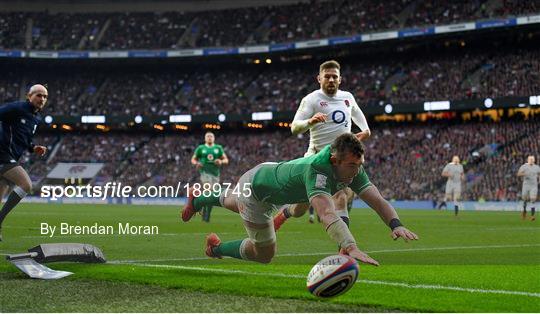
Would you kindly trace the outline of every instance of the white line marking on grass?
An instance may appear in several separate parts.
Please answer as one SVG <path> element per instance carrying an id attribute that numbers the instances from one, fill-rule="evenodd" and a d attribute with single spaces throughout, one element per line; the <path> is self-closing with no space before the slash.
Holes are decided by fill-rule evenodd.
<path id="1" fill-rule="evenodd" d="M 517 245 L 502 245 L 480 246 L 467 246 L 445 247 L 420 248 L 402 249 L 392 249 L 378 250 L 364 251 L 369 254 L 376 253 L 412 252 L 431 251 L 457 250 L 464 249 L 490 249 L 511 248 L 534 247 L 540 247 L 540 244 L 519 244 Z M 111 261 L 114 263 L 122 263 L 126 262 L 131 263 L 157 262 L 180 261 L 191 261 L 204 260 L 209 259 L 206 257 L 190 257 L 186 258 L 180 258 L 158 259 L 129 260 Z M 285 253 L 276 255 L 276 257 L 285 257 L 308 256 L 319 256 L 337 254 L 337 252 L 317 252 L 315 253 Z"/>
<path id="2" fill-rule="evenodd" d="M 540 231 L 540 227 L 514 227 L 516 228 L 508 227 L 494 227 L 492 228 L 486 228 L 485 230 L 493 231 L 508 230 L 514 231 L 521 230 L 529 231 L 533 230 L 536 231 Z"/>
<path id="3" fill-rule="evenodd" d="M 490 249 L 495 248 L 493 249 L 504 248 L 511 248 L 534 247 L 539 247 L 540 244 L 516 244 L 514 245 L 499 245 L 477 246 L 466 246 L 444 247 L 423 248 L 401 249 L 375 250 L 371 251 L 367 251 L 367 253 L 379 253 L 396 252 L 400 252 L 429 251 L 450 250 L 473 249 Z"/>
<path id="4" fill-rule="evenodd" d="M 400 282 L 395 282 L 371 280 L 358 280 L 357 282 L 368 284 L 391 286 L 401 287 L 415 289 L 442 290 L 458 291 L 462 292 L 477 293 L 503 294 L 508 295 L 516 295 L 540 298 L 540 293 L 520 291 L 483 289 L 459 287 L 455 286 L 432 285 L 424 284 L 412 284 Z M 302 275 L 286 274 L 263 272 L 252 272 L 246 271 L 214 268 L 194 267 L 190 266 L 172 265 L 146 264 L 140 264 L 126 263 L 123 265 L 128 265 L 154 268 L 177 269 L 223 273 L 272 277 L 305 279 L 306 277 Z"/>

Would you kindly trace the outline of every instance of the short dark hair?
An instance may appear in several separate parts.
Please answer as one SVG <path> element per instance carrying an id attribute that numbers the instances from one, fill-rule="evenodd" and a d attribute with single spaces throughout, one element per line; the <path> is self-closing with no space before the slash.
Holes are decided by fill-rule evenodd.
<path id="1" fill-rule="evenodd" d="M 320 65 L 319 72 L 319 73 L 326 69 L 335 69 L 333 68 L 340 70 L 340 64 L 335 60 L 329 60 L 324 62 Z"/>
<path id="2" fill-rule="evenodd" d="M 339 159 L 343 158 L 346 153 L 352 153 L 354 156 L 359 157 L 363 156 L 365 153 L 365 148 L 361 141 L 352 133 L 346 133 L 341 135 L 335 139 L 331 146 L 331 152 L 336 155 Z"/>

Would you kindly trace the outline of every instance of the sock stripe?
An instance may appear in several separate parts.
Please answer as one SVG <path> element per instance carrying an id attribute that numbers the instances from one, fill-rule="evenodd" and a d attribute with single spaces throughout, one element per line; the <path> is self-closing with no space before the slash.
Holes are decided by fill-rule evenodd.
<path id="1" fill-rule="evenodd" d="M 27 192 L 23 190 L 23 189 L 18 186 L 15 186 L 13 190 L 13 192 L 15 192 L 21 199 L 25 197 L 27 194 Z"/>

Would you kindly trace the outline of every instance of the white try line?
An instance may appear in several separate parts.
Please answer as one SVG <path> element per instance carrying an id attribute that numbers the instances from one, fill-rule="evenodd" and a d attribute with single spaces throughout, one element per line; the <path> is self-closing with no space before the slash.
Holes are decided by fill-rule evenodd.
<path id="1" fill-rule="evenodd" d="M 540 298 L 540 293 L 534 292 L 503 290 L 480 289 L 474 288 L 469 288 L 453 286 L 434 285 L 424 284 L 412 284 L 400 282 L 381 281 L 373 280 L 364 280 L 360 279 L 356 282 L 367 284 L 391 286 L 413 289 L 444 290 L 475 293 L 515 295 Z M 286 274 L 263 272 L 251 272 L 247 271 L 212 268 L 197 267 L 176 265 L 143 264 L 128 263 L 124 263 L 124 265 L 155 268 L 188 270 L 209 272 L 247 275 L 271 277 L 290 278 L 304 279 L 307 277 L 302 275 Z"/>
<path id="2" fill-rule="evenodd" d="M 164 233 L 148 235 L 149 234 L 101 234 L 103 235 L 97 234 L 92 234 L 70 235 L 55 235 L 51 237 L 50 234 L 30 236 L 21 236 L 21 238 L 29 239 L 38 238 L 72 238 L 95 237 L 93 236 L 100 237 L 120 237 L 149 236 L 156 237 L 165 236 L 169 237 L 170 236 L 205 236 L 209 234 L 206 231 L 201 233 Z M 245 232 L 224 232 L 219 234 L 228 235 L 245 235 Z M 298 234 L 303 232 L 290 231 L 292 232 L 281 232 L 283 233 L 294 234 Z"/>
<path id="3" fill-rule="evenodd" d="M 369 254 L 378 253 L 412 252 L 433 251 L 455 250 L 470 249 L 492 249 L 513 248 L 536 247 L 540 247 L 540 244 L 518 244 L 516 245 L 502 245 L 480 246 L 466 246 L 444 247 L 419 248 L 403 249 L 392 249 L 378 250 L 364 251 Z M 207 260 L 209 257 L 190 257 L 186 258 L 153 259 L 133 260 L 126 260 L 110 261 L 113 263 L 133 263 L 156 262 L 181 261 L 188 261 Z M 337 251 L 332 252 L 299 253 L 285 253 L 276 255 L 276 257 L 317 256 L 337 254 Z"/>

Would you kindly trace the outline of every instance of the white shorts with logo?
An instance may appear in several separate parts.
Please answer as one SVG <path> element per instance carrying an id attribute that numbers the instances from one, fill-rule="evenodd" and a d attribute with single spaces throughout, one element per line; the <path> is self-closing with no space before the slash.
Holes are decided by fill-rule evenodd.
<path id="1" fill-rule="evenodd" d="M 531 185 L 527 184 L 522 186 L 522 199 L 527 200 L 536 200 L 538 193 L 538 186 L 536 185 Z"/>

